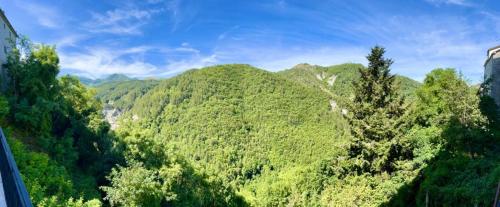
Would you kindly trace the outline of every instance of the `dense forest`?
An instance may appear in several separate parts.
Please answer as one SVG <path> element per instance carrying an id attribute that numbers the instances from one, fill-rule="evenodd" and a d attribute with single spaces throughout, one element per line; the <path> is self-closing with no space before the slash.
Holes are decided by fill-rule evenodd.
<path id="1" fill-rule="evenodd" d="M 406 77 L 390 74 L 392 60 L 384 57 L 384 48 L 374 47 L 368 57 L 368 65 L 348 64 L 326 67 L 304 64 L 276 73 L 241 64 L 221 65 L 187 71 L 175 77 L 159 80 L 138 80 L 119 75 L 97 81 L 83 80 L 70 76 L 59 76 L 59 59 L 54 47 L 34 44 L 22 39 L 5 64 L 10 76 L 0 99 L 1 122 L 32 200 L 36 206 L 412 206 L 492 206 L 500 174 L 499 126 L 496 106 L 490 97 L 484 95 L 488 88 L 484 86 L 471 86 L 455 69 L 434 69 L 421 84 Z M 103 113 L 107 109 L 119 110 L 117 126 L 112 130 Z"/>

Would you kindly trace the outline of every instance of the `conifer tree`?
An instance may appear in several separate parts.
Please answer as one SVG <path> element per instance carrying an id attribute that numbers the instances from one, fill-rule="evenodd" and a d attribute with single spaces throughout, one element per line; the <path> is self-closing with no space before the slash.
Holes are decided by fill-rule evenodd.
<path id="1" fill-rule="evenodd" d="M 360 79 L 355 85 L 355 95 L 351 109 L 349 120 L 352 127 L 351 132 L 354 137 L 354 139 L 349 148 L 350 159 L 354 159 L 354 166 L 358 174 L 365 173 L 372 173 L 389 172 L 394 170 L 393 161 L 398 158 L 402 150 L 396 139 L 400 133 L 401 119 L 404 110 L 402 105 L 403 101 L 397 94 L 397 87 L 395 83 L 395 76 L 390 73 L 390 67 L 393 62 L 391 59 L 384 58 L 385 49 L 376 45 L 367 57 L 369 64 L 367 69 L 359 69 Z"/>

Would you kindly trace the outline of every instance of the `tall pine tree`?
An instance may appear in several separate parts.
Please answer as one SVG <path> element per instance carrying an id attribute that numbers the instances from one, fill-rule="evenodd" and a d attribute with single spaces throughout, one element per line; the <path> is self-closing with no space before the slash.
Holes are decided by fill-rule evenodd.
<path id="1" fill-rule="evenodd" d="M 361 77 L 359 81 L 355 83 L 355 96 L 350 112 L 349 120 L 352 127 L 351 132 L 354 137 L 354 139 L 349 148 L 349 156 L 353 161 L 357 174 L 368 173 L 374 174 L 376 173 L 387 172 L 389 173 L 394 170 L 394 161 L 400 158 L 403 149 L 396 138 L 400 135 L 401 118 L 404 112 L 402 99 L 397 95 L 397 87 L 395 83 L 395 76 L 390 73 L 390 67 L 393 62 L 391 59 L 384 58 L 385 49 L 376 45 L 367 57 L 369 64 L 368 68 L 359 70 Z"/>

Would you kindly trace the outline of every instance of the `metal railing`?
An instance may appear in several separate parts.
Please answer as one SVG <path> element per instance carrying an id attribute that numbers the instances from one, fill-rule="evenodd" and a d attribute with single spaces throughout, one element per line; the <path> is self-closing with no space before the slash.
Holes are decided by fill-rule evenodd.
<path id="1" fill-rule="evenodd" d="M 15 161 L 2 129 L 0 127 L 0 169 L 1 177 L 3 184 L 4 191 L 6 203 L 8 207 L 33 207 L 31 200 L 24 184 L 21 177 Z"/>

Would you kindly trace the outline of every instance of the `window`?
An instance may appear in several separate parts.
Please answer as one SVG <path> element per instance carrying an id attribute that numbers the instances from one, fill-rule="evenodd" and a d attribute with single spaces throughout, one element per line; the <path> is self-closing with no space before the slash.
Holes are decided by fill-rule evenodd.
<path id="1" fill-rule="evenodd" d="M 8 47 L 4 46 L 4 53 L 7 54 L 8 53 L 7 48 Z"/>

